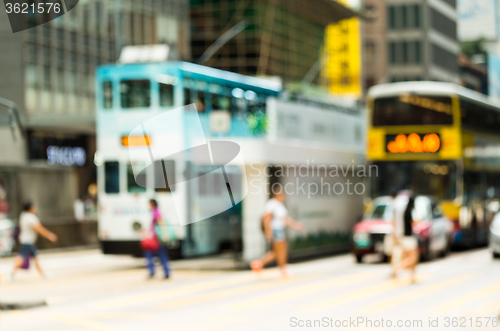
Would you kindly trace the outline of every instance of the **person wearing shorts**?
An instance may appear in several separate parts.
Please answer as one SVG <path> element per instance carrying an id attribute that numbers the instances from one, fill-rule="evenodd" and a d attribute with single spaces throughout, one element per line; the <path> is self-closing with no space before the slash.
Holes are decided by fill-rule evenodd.
<path id="1" fill-rule="evenodd" d="M 42 226 L 36 214 L 36 208 L 31 202 L 27 202 L 24 206 L 22 213 L 21 212 L 19 221 L 20 229 L 20 233 L 19 237 L 20 247 L 19 255 L 15 259 L 13 271 L 10 275 L 10 279 L 13 280 L 16 272 L 22 266 L 24 259 L 29 258 L 33 261 L 38 271 L 42 277 L 47 278 L 46 274 L 42 270 L 37 257 L 38 253 L 37 249 L 35 245 L 38 235 L 38 233 L 52 242 L 57 242 L 57 236 Z"/>
<path id="2" fill-rule="evenodd" d="M 260 259 L 252 261 L 251 266 L 254 271 L 260 271 L 267 264 L 276 259 L 281 273 L 282 277 L 287 277 L 288 275 L 286 268 L 288 252 L 285 229 L 289 227 L 298 231 L 303 231 L 304 228 L 302 224 L 295 221 L 288 216 L 287 210 L 284 204 L 285 195 L 282 189 L 266 203 L 265 207 L 264 226 L 266 239 L 272 243 L 272 252 L 269 252 Z"/>
<path id="3" fill-rule="evenodd" d="M 413 224 L 412 213 L 415 203 L 414 197 L 410 196 L 405 209 L 400 211 L 395 211 L 395 217 L 393 222 L 395 239 L 401 250 L 401 260 L 394 264 L 391 276 L 395 278 L 400 271 L 406 269 L 410 270 L 412 274 L 412 281 L 415 282 L 416 266 L 419 260 L 418 239 L 414 233 L 412 227 Z"/>

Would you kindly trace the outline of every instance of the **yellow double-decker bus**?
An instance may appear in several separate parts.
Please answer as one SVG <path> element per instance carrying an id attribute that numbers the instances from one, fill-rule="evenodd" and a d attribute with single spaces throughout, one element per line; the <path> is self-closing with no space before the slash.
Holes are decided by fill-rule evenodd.
<path id="1" fill-rule="evenodd" d="M 439 199 L 444 212 L 454 223 L 454 244 L 461 246 L 473 246 L 486 244 L 488 239 L 488 231 L 492 216 L 500 202 L 500 104 L 494 102 L 484 95 L 454 84 L 447 83 L 418 81 L 386 84 L 375 86 L 369 90 L 367 104 L 368 110 L 367 159 L 378 170 L 371 180 L 371 198 L 386 195 L 395 190 L 408 189 L 419 195 L 430 195 Z"/>

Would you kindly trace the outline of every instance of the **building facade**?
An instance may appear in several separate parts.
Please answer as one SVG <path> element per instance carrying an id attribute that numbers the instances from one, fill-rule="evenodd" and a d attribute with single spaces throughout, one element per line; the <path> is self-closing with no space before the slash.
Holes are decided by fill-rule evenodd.
<path id="1" fill-rule="evenodd" d="M 287 81 L 301 81 L 309 70 L 319 59 L 324 42 L 325 28 L 331 23 L 354 16 L 354 12 L 335 1 L 325 0 L 304 1 L 298 0 L 259 0 L 255 1 L 241 0 L 191 0 L 191 41 L 193 61 L 197 61 L 213 42 L 229 29 L 244 20 L 248 26 L 243 31 L 231 39 L 214 54 L 205 65 L 225 70 L 253 76 L 278 76 Z"/>
<path id="2" fill-rule="evenodd" d="M 460 49 L 457 37 L 457 13 L 455 0 L 386 0 L 387 18 L 388 66 L 389 81 L 427 80 L 436 81 L 444 81 L 458 83 L 459 78 L 458 71 L 458 56 Z"/>
<path id="3" fill-rule="evenodd" d="M 368 14 L 363 26 L 364 56 L 365 89 L 367 89 L 374 85 L 387 82 L 387 52 L 386 19 L 385 0 L 363 0 L 363 6 Z"/>
<path id="4" fill-rule="evenodd" d="M 364 7 L 374 16 L 367 21 L 364 27 L 365 46 L 366 82 L 367 87 L 380 83 L 417 80 L 444 81 L 458 83 L 459 79 L 458 56 L 461 51 L 457 37 L 457 12 L 455 0 L 363 0 Z"/>
<path id="5" fill-rule="evenodd" d="M 26 134 L 21 147 L 13 143 L 0 145 L 1 152 L 8 157 L 0 159 L 0 186 L 6 193 L 9 204 L 9 217 L 16 219 L 22 201 L 31 200 L 37 204 L 41 220 L 47 224 L 67 224 L 75 221 L 73 204 L 76 199 L 87 199 L 92 193 L 97 174 L 93 160 L 95 152 L 95 71 L 98 65 L 116 61 L 123 46 L 130 45 L 165 44 L 170 46 L 169 60 L 187 60 L 191 59 L 189 39 L 189 3 L 185 0 L 154 0 L 148 1 L 126 0 L 81 0 L 76 7 L 65 14 L 47 23 L 37 26 L 39 15 L 30 15 L 26 24 L 35 27 L 13 34 L 6 13 L 0 11 L 0 71 L 2 75 L 0 82 L 0 96 L 17 103 Z M 15 162 L 5 161 L 15 158 Z"/>

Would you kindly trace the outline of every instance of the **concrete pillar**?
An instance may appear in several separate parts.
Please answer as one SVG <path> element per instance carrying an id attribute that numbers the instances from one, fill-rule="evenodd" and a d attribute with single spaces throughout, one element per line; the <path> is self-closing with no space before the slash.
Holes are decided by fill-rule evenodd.
<path id="1" fill-rule="evenodd" d="M 243 260 L 248 262 L 259 257 L 265 253 L 265 240 L 261 226 L 261 222 L 264 212 L 264 206 L 268 199 L 268 192 L 269 178 L 265 175 L 266 171 L 266 165 L 257 162 L 245 166 L 248 188 L 248 193 L 246 197 L 243 201 L 242 209 L 243 219 Z"/>

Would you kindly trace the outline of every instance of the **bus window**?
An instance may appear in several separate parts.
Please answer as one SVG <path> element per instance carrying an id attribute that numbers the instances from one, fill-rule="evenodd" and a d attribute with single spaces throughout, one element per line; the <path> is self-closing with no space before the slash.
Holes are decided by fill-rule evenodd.
<path id="1" fill-rule="evenodd" d="M 159 88 L 160 106 L 163 107 L 172 107 L 174 104 L 174 86 L 170 84 L 159 83 Z"/>
<path id="2" fill-rule="evenodd" d="M 135 178 L 133 170 L 133 167 L 131 163 L 127 163 L 127 191 L 130 193 L 139 193 L 146 192 L 146 174 L 143 170 L 139 175 L 138 173 L 137 179 Z M 140 167 L 137 163 L 137 168 L 140 168 L 145 169 L 144 165 L 143 163 Z"/>
<path id="3" fill-rule="evenodd" d="M 373 122 L 373 126 L 408 125 L 435 125 L 452 124 L 452 109 L 450 97 L 442 97 L 415 95 L 406 94 L 395 97 L 379 98 L 374 101 Z"/>
<path id="4" fill-rule="evenodd" d="M 151 94 L 150 87 L 151 85 L 149 80 L 124 80 L 120 82 L 121 107 L 126 109 L 127 108 L 141 108 L 150 107 L 151 103 Z"/>
<path id="5" fill-rule="evenodd" d="M 103 108 L 106 109 L 111 109 L 113 106 L 113 93 L 112 82 L 110 81 L 105 81 L 102 83 L 103 99 Z"/>
<path id="6" fill-rule="evenodd" d="M 105 162 L 104 164 L 105 178 L 105 193 L 112 194 L 120 193 L 119 192 L 119 162 L 115 161 L 111 161 L 109 162 Z"/>
<path id="7" fill-rule="evenodd" d="M 175 183 L 169 183 L 167 178 L 175 179 L 175 160 L 158 160 L 154 162 L 155 184 L 155 192 L 170 192 L 175 191 Z"/>

